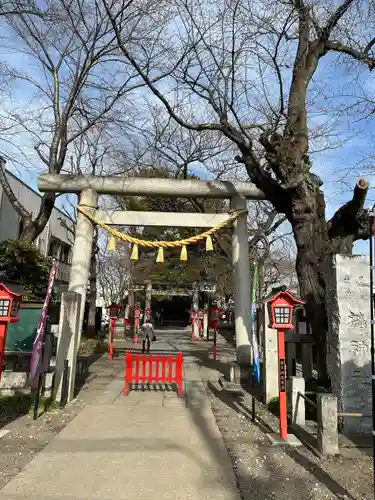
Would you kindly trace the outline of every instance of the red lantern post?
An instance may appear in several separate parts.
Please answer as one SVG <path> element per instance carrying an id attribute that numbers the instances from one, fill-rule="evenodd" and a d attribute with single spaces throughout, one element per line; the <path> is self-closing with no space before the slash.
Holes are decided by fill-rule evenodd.
<path id="1" fill-rule="evenodd" d="M 108 311 L 109 319 L 109 357 L 111 361 L 113 358 L 113 342 L 115 330 L 115 322 L 117 318 L 118 320 L 120 310 L 121 308 L 120 306 L 113 303 L 111 305 L 107 307 Z"/>
<path id="2" fill-rule="evenodd" d="M 216 360 L 217 358 L 217 325 L 221 311 L 217 304 L 215 303 L 211 309 L 210 312 L 209 325 L 209 329 L 212 328 L 213 330 L 214 337 L 213 350 L 213 359 Z"/>
<path id="3" fill-rule="evenodd" d="M 138 303 L 134 309 L 133 308 L 134 328 L 134 341 L 133 339 L 134 344 L 137 344 L 138 342 L 138 335 L 140 326 L 140 322 L 143 310 L 142 312 L 142 310 L 139 305 Z"/>
<path id="4" fill-rule="evenodd" d="M 202 335 L 203 329 L 204 311 L 203 309 L 199 308 L 197 312 L 197 316 L 198 334 L 198 344 L 200 344 L 200 339 Z"/>
<path id="5" fill-rule="evenodd" d="M 278 363 L 279 385 L 279 402 L 280 424 L 280 436 L 281 440 L 286 441 L 288 437 L 287 428 L 287 411 L 286 388 L 286 373 L 285 350 L 285 330 L 294 330 L 293 319 L 293 309 L 294 305 L 303 305 L 305 302 L 297 298 L 288 290 L 283 289 L 271 297 L 265 300 L 269 308 L 270 328 L 277 329 L 278 343 Z"/>
<path id="6" fill-rule="evenodd" d="M 19 321 L 18 315 L 21 302 L 22 298 L 22 295 L 15 293 L 10 290 L 2 283 L 0 283 L 0 381 L 2 376 L 6 341 L 8 324 Z"/>
<path id="7" fill-rule="evenodd" d="M 198 314 L 196 309 L 192 309 L 191 312 L 190 316 L 191 320 L 192 332 L 192 342 L 194 342 L 195 338 L 195 326 L 196 322 L 198 319 Z"/>

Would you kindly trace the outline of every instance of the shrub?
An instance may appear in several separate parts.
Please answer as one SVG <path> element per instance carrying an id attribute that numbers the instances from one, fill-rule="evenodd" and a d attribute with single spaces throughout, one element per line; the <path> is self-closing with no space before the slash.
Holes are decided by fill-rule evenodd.
<path id="1" fill-rule="evenodd" d="M 32 245 L 16 240 L 6 240 L 0 243 L 0 281 L 17 283 L 27 291 L 34 295 L 44 294 L 48 281 L 50 267 L 50 263 L 37 248 Z"/>

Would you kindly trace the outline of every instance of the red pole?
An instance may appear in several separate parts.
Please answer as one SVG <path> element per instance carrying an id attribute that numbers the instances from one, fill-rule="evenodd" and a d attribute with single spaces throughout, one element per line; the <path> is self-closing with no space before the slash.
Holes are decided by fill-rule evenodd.
<path id="1" fill-rule="evenodd" d="M 278 351 L 279 373 L 279 402 L 280 424 L 280 438 L 283 440 L 287 440 L 288 435 L 287 432 L 287 413 L 286 390 L 286 378 L 285 355 L 285 347 L 284 330 L 279 329 L 277 332 L 278 338 Z"/>
<path id="2" fill-rule="evenodd" d="M 183 356 L 181 352 L 177 354 L 176 363 L 176 382 L 178 389 L 178 396 L 180 397 L 182 396 L 183 386 L 182 387 L 183 382 L 183 378 L 182 373 L 183 373 L 182 369 L 183 361 Z"/>
<path id="3" fill-rule="evenodd" d="M 3 369 L 3 365 L 5 353 L 5 348 L 7 332 L 8 323 L 2 322 L 0 324 L 0 382 L 1 380 Z"/>
<path id="4" fill-rule="evenodd" d="M 109 341 L 109 359 L 112 360 L 113 360 L 113 347 L 114 329 L 114 319 L 110 318 Z"/>
<path id="5" fill-rule="evenodd" d="M 217 358 L 217 323 L 216 319 L 213 323 L 214 340 L 213 347 L 213 360 L 216 360 Z"/>
<path id="6" fill-rule="evenodd" d="M 127 395 L 129 391 L 129 384 L 132 383 L 132 371 L 133 373 L 132 363 L 134 358 L 130 352 L 127 352 L 125 358 L 125 373 L 124 380 L 125 384 L 124 385 L 123 396 Z"/>
<path id="7" fill-rule="evenodd" d="M 201 332 L 202 322 L 199 316 L 200 314 L 200 309 L 197 314 L 197 326 L 198 336 L 197 343 L 200 344 L 200 340 Z"/>
<path id="8" fill-rule="evenodd" d="M 192 341 L 193 343 L 195 339 L 194 330 L 194 318 L 193 316 L 191 321 L 192 327 Z"/>

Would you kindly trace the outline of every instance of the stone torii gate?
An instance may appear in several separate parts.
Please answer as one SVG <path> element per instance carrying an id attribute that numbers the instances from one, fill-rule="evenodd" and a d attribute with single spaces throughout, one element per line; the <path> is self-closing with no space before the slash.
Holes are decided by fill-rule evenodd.
<path id="1" fill-rule="evenodd" d="M 215 181 L 144 178 L 128 178 L 112 176 L 85 176 L 45 174 L 38 177 L 38 189 L 42 192 L 77 194 L 80 205 L 84 206 L 86 211 L 100 221 L 110 225 L 210 228 L 227 219 L 229 214 L 215 214 L 155 212 L 111 211 L 97 209 L 98 195 L 111 195 L 188 198 L 221 199 L 229 199 L 232 210 L 247 210 L 247 199 L 261 200 L 265 198 L 263 193 L 251 183 L 239 183 L 235 184 L 225 181 Z M 65 358 L 70 362 L 68 399 L 73 399 L 76 359 L 80 341 L 89 275 L 93 237 L 93 223 L 82 214 L 78 212 L 69 286 L 70 299 L 66 293 L 66 299 L 62 304 L 59 332 L 59 342 L 55 374 L 57 393 L 61 390 L 61 375 Z M 251 353 L 249 335 L 251 324 L 251 307 L 249 251 L 248 244 L 247 213 L 242 213 L 233 223 L 232 248 L 234 306 L 237 358 L 238 364 L 249 364 Z"/>
<path id="2" fill-rule="evenodd" d="M 199 292 L 204 292 L 212 294 L 216 293 L 216 285 L 207 285 L 203 286 L 201 282 L 195 281 L 188 286 L 179 287 L 174 284 L 156 282 L 147 279 L 142 282 L 138 282 L 132 285 L 128 289 L 128 293 L 139 292 L 137 291 L 144 292 L 145 298 L 145 309 L 151 308 L 152 296 L 156 295 L 157 296 L 163 295 L 168 296 L 186 296 L 191 297 L 191 307 L 199 307 L 197 306 L 199 299 Z M 162 285 L 161 289 L 157 286 Z M 136 213 L 140 212 L 133 212 Z"/>

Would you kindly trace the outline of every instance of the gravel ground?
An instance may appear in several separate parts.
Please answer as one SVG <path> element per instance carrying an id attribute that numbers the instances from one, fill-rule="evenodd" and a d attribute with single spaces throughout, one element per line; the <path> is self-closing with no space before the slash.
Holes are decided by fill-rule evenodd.
<path id="1" fill-rule="evenodd" d="M 24 415 L 11 422 L 7 422 L 5 418 L 0 419 L 0 431 L 5 430 L 10 431 L 0 439 L 0 489 L 26 466 L 41 449 L 73 419 L 84 405 L 94 399 L 98 394 L 112 379 L 119 368 L 118 363 L 123 364 L 122 360 L 108 363 L 107 356 L 103 356 L 90 367 L 90 375 L 79 393 L 77 398 L 63 409 L 52 410 L 40 416 L 35 422 L 30 415 Z"/>
<path id="2" fill-rule="evenodd" d="M 218 372 L 234 354 L 233 348 L 222 345 L 219 351 L 220 360 L 216 370 L 212 362 L 204 363 L 201 368 L 202 377 L 206 382 L 207 391 L 216 420 L 229 454 L 237 477 L 239 489 L 244 500 L 323 500 L 330 499 L 373 500 L 372 484 L 372 449 L 361 450 L 355 448 L 343 450 L 342 456 L 328 459 L 320 459 L 304 447 L 270 447 L 266 433 L 278 431 L 278 419 L 257 401 L 256 406 L 256 422 L 251 421 L 252 396 L 245 390 L 236 391 L 222 388 L 218 382 Z"/>

